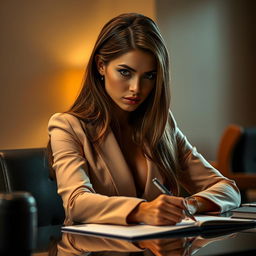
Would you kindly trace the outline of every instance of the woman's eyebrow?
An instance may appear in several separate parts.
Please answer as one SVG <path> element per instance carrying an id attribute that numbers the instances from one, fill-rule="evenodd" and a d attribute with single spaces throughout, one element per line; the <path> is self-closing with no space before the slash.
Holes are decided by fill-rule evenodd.
<path id="1" fill-rule="evenodd" d="M 129 66 L 125 64 L 119 64 L 118 66 L 128 69 L 134 72 L 136 72 L 138 71 Z M 155 68 L 154 70 L 151 70 L 144 73 L 156 72 Z"/>
<path id="2" fill-rule="evenodd" d="M 118 66 L 131 70 L 131 71 L 136 72 L 136 70 L 125 64 L 122 64 L 118 65 Z"/>

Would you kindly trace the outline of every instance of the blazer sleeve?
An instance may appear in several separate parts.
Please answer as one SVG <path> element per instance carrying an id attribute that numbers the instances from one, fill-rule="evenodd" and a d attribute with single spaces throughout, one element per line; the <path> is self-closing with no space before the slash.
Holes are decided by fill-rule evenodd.
<path id="1" fill-rule="evenodd" d="M 179 182 L 190 194 L 208 199 L 219 206 L 220 212 L 224 212 L 239 206 L 241 202 L 240 192 L 234 181 L 229 179 L 225 177 L 217 170 L 207 162 L 201 154 L 197 152 L 196 148 L 191 145 L 190 143 L 177 126 L 175 121 L 174 120 L 176 142 L 177 144 L 179 161 L 181 169 L 179 173 Z"/>
<path id="2" fill-rule="evenodd" d="M 86 136 L 79 120 L 75 117 L 69 114 L 62 113 L 54 114 L 49 121 L 48 128 L 53 155 L 53 169 L 55 169 L 58 188 L 58 192 L 62 198 L 66 216 L 65 224 L 72 224 L 73 222 L 92 223 L 104 223 L 127 224 L 126 220 L 129 213 L 143 200 L 137 198 L 121 196 L 106 196 L 95 192 L 91 183 L 88 170 L 88 160 L 85 152 L 88 147 L 89 142 Z"/>

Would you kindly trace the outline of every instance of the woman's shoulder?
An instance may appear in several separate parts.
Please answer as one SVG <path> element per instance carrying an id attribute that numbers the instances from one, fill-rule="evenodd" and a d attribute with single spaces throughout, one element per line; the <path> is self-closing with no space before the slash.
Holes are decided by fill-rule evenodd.
<path id="1" fill-rule="evenodd" d="M 88 129 L 84 122 L 77 117 L 69 113 L 62 112 L 64 113 L 56 113 L 51 116 L 48 123 L 48 131 L 50 135 L 54 134 L 56 135 L 57 134 L 58 136 L 63 135 L 63 133 L 71 135 L 79 141 L 82 141 L 89 136 Z"/>
<path id="2" fill-rule="evenodd" d="M 48 123 L 49 126 L 54 125 L 64 125 L 69 123 L 70 124 L 75 124 L 80 123 L 80 121 L 77 117 L 73 115 L 68 113 L 63 112 L 61 113 L 56 113 L 51 116 Z"/>
<path id="3" fill-rule="evenodd" d="M 48 123 L 48 130 L 53 130 L 51 129 L 57 128 L 68 131 L 73 133 L 73 132 L 81 134 L 82 133 L 83 134 L 85 130 L 89 129 L 88 128 L 84 121 L 81 120 L 77 117 L 76 116 L 69 113 L 64 112 L 62 113 L 56 113 L 51 116 Z"/>
<path id="4" fill-rule="evenodd" d="M 169 117 L 168 115 L 169 125 L 171 130 L 174 135 L 176 134 L 178 129 L 177 124 L 177 123 L 172 112 L 170 110 L 169 112 Z"/>
<path id="5" fill-rule="evenodd" d="M 179 128 L 179 126 L 178 126 L 174 116 L 172 112 L 170 110 L 169 113 L 169 121 L 171 132 L 173 136 L 173 138 L 177 141 L 183 140 L 184 136 L 182 132 Z"/>

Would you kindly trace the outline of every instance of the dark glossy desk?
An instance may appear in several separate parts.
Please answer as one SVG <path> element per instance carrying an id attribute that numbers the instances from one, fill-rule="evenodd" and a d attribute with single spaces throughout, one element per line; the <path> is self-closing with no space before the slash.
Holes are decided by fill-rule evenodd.
<path id="1" fill-rule="evenodd" d="M 73 256 L 78 255 L 82 256 L 89 255 L 111 255 L 115 256 L 142 255 L 148 256 L 153 255 L 169 255 L 193 255 L 197 256 L 208 255 L 246 255 L 256 255 L 256 229 L 251 229 L 247 231 L 242 231 L 230 234 L 218 234 L 218 236 L 207 238 L 203 238 L 199 236 L 184 238 L 168 238 L 153 240 L 148 240 L 140 242 L 140 244 L 119 240 L 115 240 L 90 236 L 77 235 L 71 234 L 62 234 L 60 231 L 60 226 L 52 226 L 50 227 L 43 227 L 39 228 L 38 232 L 37 247 L 34 251 L 33 256 L 56 256 Z M 141 250 L 140 245 L 149 249 Z"/>

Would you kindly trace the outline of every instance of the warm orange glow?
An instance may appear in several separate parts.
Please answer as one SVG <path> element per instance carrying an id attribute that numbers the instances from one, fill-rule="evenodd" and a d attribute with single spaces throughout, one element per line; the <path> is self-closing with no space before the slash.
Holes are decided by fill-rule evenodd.
<path id="1" fill-rule="evenodd" d="M 44 81 L 44 84 L 49 88 L 47 96 L 47 102 L 51 102 L 54 106 L 54 111 L 57 112 L 62 112 L 68 110 L 78 95 L 82 86 L 84 73 L 85 68 L 76 69 L 72 69 L 64 70 L 57 72 L 56 71 L 54 75 L 53 73 L 50 80 Z"/>
<path id="2" fill-rule="evenodd" d="M 78 95 L 80 91 L 82 84 L 83 81 L 84 69 L 76 69 L 72 70 L 68 70 L 63 73 L 60 78 L 61 86 L 59 93 L 59 94 L 61 98 L 57 99 L 63 102 L 64 106 L 71 106 Z"/>
<path id="3" fill-rule="evenodd" d="M 109 19 L 123 12 L 139 12 L 151 17 L 156 18 L 155 0 L 141 0 L 119 1 L 113 0 L 91 1 L 71 1 L 67 4 L 52 4 L 52 1 L 30 1 L 26 8 L 20 9 L 19 5 L 13 5 L 12 1 L 4 1 L 4 9 L 12 11 L 1 12 L 1 16 L 4 35 L 1 44 L 5 51 L 1 52 L 1 85 L 0 102 L 4 107 L 0 108 L 1 123 L 0 142 L 1 149 L 45 146 L 48 139 L 47 124 L 50 116 L 56 112 L 62 112 L 68 110 L 79 93 L 83 78 L 83 74 L 87 64 L 94 44 L 101 28 Z M 15 23 L 14 20 L 22 21 Z"/>
<path id="4" fill-rule="evenodd" d="M 75 46 L 70 49 L 69 53 L 65 54 L 65 59 L 63 59 L 63 63 L 67 63 L 66 64 L 76 68 L 80 68 L 85 66 L 85 63 L 87 63 L 90 57 L 93 46 L 93 44 L 89 45 L 87 43 L 86 47 L 80 42 L 78 42 Z"/>

